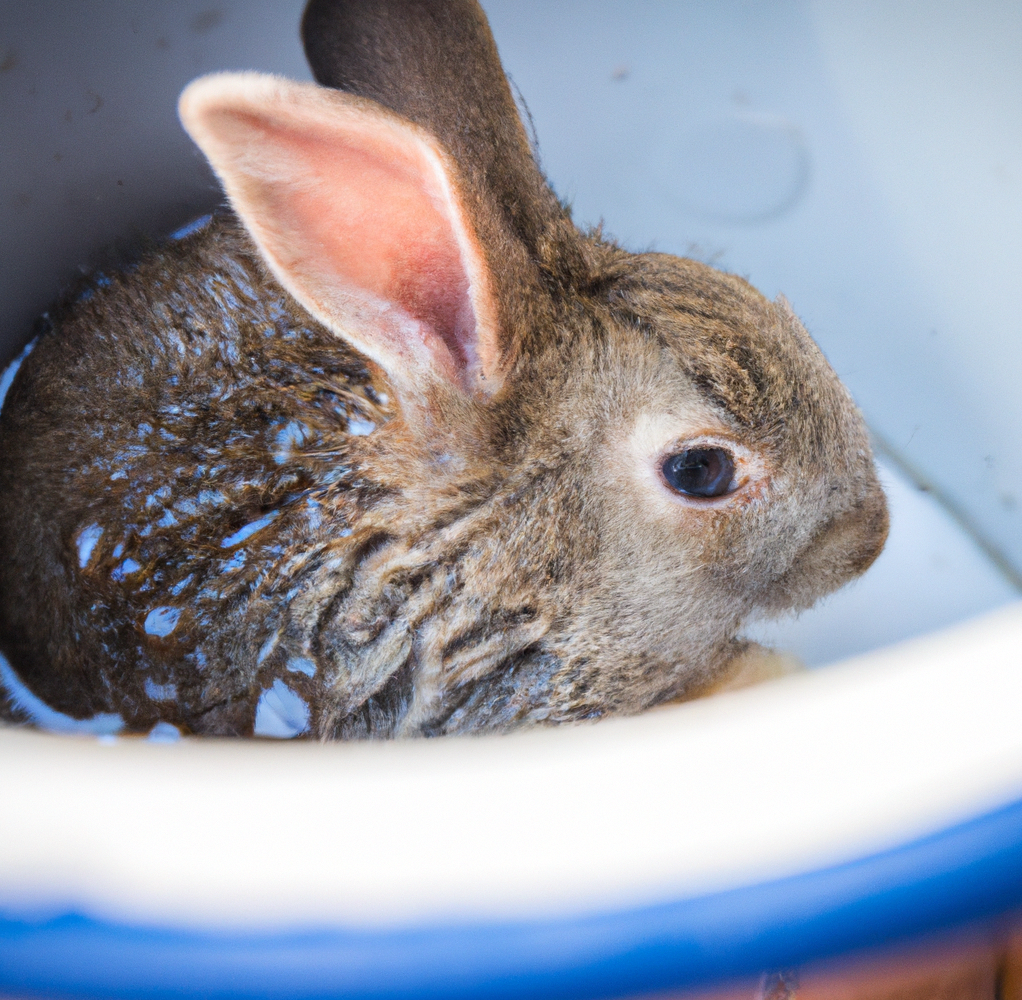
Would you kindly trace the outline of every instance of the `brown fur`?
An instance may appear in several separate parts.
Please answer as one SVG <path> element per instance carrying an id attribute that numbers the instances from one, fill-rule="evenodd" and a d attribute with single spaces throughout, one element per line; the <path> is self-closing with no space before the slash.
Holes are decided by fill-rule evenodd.
<path id="1" fill-rule="evenodd" d="M 742 279 L 660 253 L 636 255 L 574 227 L 535 167 L 482 13 L 473 2 L 314 3 L 303 25 L 316 77 L 382 103 L 435 134 L 455 160 L 459 190 L 495 287 L 503 384 L 491 398 L 438 381 L 410 394 L 313 318 L 281 287 L 231 213 L 54 311 L 51 328 L 22 366 L 0 415 L 0 645 L 28 686 L 53 707 L 79 718 L 112 710 L 141 732 L 161 719 L 196 733 L 250 734 L 259 694 L 281 679 L 311 706 L 310 732 L 323 738 L 439 734 L 569 721 L 633 712 L 707 688 L 746 647 L 734 637 L 750 611 L 806 607 L 867 568 L 882 547 L 888 522 L 863 423 L 849 396 L 785 302 L 769 303 Z M 643 449 L 677 414 L 749 454 L 750 484 L 719 503 L 679 503 L 654 481 Z M 145 633 L 146 615 L 171 606 L 182 616 L 167 637 Z M 242 544 L 223 545 L 235 531 L 269 513 L 275 516 Z M 95 525 L 104 532 L 80 567 L 81 532 Z M 376 424 L 372 434 L 352 435 L 352 419 Z"/>

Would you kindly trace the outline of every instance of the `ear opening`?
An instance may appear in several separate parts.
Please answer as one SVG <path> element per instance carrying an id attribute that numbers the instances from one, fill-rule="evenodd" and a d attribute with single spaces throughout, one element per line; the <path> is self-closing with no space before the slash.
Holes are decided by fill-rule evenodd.
<path id="1" fill-rule="evenodd" d="M 182 94 L 179 109 L 183 125 L 211 162 L 234 208 L 278 280 L 319 321 L 377 363 L 399 384 L 421 389 L 430 379 L 451 383 L 467 393 L 488 396 L 500 388 L 501 372 L 493 283 L 475 233 L 469 223 L 454 164 L 431 135 L 373 102 L 329 89 L 258 74 L 218 74 L 194 81 Z"/>

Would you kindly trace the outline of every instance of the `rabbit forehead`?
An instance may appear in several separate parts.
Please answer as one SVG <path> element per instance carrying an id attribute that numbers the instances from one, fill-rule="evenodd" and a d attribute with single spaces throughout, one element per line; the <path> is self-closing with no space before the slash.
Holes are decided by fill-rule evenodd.
<path id="1" fill-rule="evenodd" d="M 614 290 L 612 309 L 627 329 L 640 329 L 663 350 L 663 360 L 690 379 L 700 397 L 754 435 L 772 437 L 777 445 L 793 444 L 807 457 L 833 443 L 816 424 L 829 422 L 837 411 L 847 426 L 858 425 L 860 418 L 832 369 L 785 301 L 771 302 L 744 280 L 693 261 L 658 253 L 633 256 L 633 269 Z"/>
<path id="2" fill-rule="evenodd" d="M 719 411 L 700 400 L 694 395 L 688 398 L 676 398 L 663 408 L 641 407 L 634 412 L 625 429 L 628 450 L 632 453 L 655 458 L 669 448 L 682 445 L 687 442 L 724 439 L 733 442 L 734 436 L 732 424 L 722 419 Z"/>

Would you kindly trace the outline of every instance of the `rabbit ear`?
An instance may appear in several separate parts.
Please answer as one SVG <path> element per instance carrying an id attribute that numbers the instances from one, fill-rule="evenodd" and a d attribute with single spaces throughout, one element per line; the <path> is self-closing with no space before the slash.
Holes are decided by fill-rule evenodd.
<path id="1" fill-rule="evenodd" d="M 465 391 L 489 396 L 500 384 L 500 361 L 491 280 L 474 232 L 467 223 L 453 163 L 431 136 L 375 104 L 332 90 L 261 74 L 217 74 L 193 82 L 182 94 L 179 107 L 182 123 L 213 165 L 232 203 L 277 278 L 311 314 L 380 365 L 400 384 L 421 390 L 432 377 L 455 384 Z"/>
<path id="2" fill-rule="evenodd" d="M 575 231 L 564 224 L 568 217 L 539 170 L 504 73 L 485 15 L 477 0 L 309 0 L 302 20 L 302 41 L 317 82 L 372 99 L 430 131 L 453 156 L 467 185 L 478 199 L 479 207 L 472 212 L 485 247 L 502 245 L 499 276 L 509 274 L 505 233 L 524 244 L 527 260 L 540 256 L 544 239 L 549 239 L 551 227 L 559 229 L 559 242 L 570 241 Z M 513 298 L 521 282 L 515 273 L 503 285 L 501 300 Z"/>

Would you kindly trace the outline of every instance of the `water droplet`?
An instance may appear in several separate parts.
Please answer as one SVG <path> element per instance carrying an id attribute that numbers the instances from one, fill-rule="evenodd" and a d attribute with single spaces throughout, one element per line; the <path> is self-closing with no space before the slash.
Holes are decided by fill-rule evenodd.
<path id="1" fill-rule="evenodd" d="M 347 430 L 350 435 L 355 436 L 366 436 L 373 432 L 376 428 L 376 424 L 369 420 L 358 418 L 353 418 L 348 420 Z"/>
<path id="2" fill-rule="evenodd" d="M 246 563 L 247 555 L 244 550 L 239 550 L 229 559 L 224 562 L 221 566 L 221 571 L 229 572 L 241 569 Z"/>
<path id="3" fill-rule="evenodd" d="M 187 223 L 183 226 L 171 233 L 169 237 L 170 240 L 179 241 L 201 230 L 207 226 L 211 220 L 211 214 L 205 214 Z"/>
<path id="4" fill-rule="evenodd" d="M 267 526 L 278 516 L 279 511 L 272 511 L 256 520 L 245 525 L 229 536 L 221 542 L 221 547 L 228 548 L 239 544 Z"/>
<path id="5" fill-rule="evenodd" d="M 282 464 L 287 461 L 296 450 L 304 445 L 309 431 L 308 427 L 299 421 L 291 421 L 278 431 L 274 437 L 274 445 L 273 454 L 276 464 Z"/>
<path id="6" fill-rule="evenodd" d="M 148 613 L 144 623 L 144 629 L 147 634 L 155 636 L 164 637 L 172 633 L 177 626 L 182 609 L 168 606 L 162 606 L 153 609 Z"/>
<path id="7" fill-rule="evenodd" d="M 126 576 L 131 575 L 137 572 L 141 569 L 141 565 L 133 559 L 128 558 L 112 571 L 110 575 L 112 580 L 119 581 L 123 580 Z"/>
<path id="8" fill-rule="evenodd" d="M 170 723 L 164 721 L 160 721 L 155 725 L 146 738 L 147 742 L 160 743 L 174 743 L 180 741 L 181 737 L 181 732 L 177 727 Z"/>
<path id="9" fill-rule="evenodd" d="M 219 507 L 225 505 L 227 498 L 223 493 L 217 490 L 210 490 L 206 489 L 199 492 L 197 500 L 200 504 Z"/>
<path id="10" fill-rule="evenodd" d="M 299 672 L 311 677 L 315 676 L 317 667 L 313 661 L 306 657 L 294 657 L 287 662 L 287 669 L 292 672 Z"/>
<path id="11" fill-rule="evenodd" d="M 262 664 L 273 651 L 277 644 L 279 635 L 275 633 L 265 640 L 257 656 L 257 666 Z"/>
<path id="12" fill-rule="evenodd" d="M 105 531 L 101 526 L 93 524 L 82 530 L 77 538 L 77 547 L 79 566 L 82 570 L 86 567 L 90 560 L 96 545 Z"/>
<path id="13" fill-rule="evenodd" d="M 35 346 L 37 342 L 37 338 L 31 341 L 5 370 L 0 378 L 0 410 L 2 408 L 6 395 L 22 363 Z"/>
<path id="14" fill-rule="evenodd" d="M 308 729 L 310 715 L 307 703 L 278 678 L 270 688 L 264 690 L 259 699 L 256 710 L 254 728 L 254 735 L 283 739 L 290 739 L 302 734 Z"/>
<path id="15" fill-rule="evenodd" d="M 161 701 L 167 701 L 176 699 L 177 695 L 177 686 L 173 683 L 163 684 L 163 685 L 155 683 L 151 678 L 146 678 L 144 684 L 144 689 L 147 696 L 154 700 Z"/>

